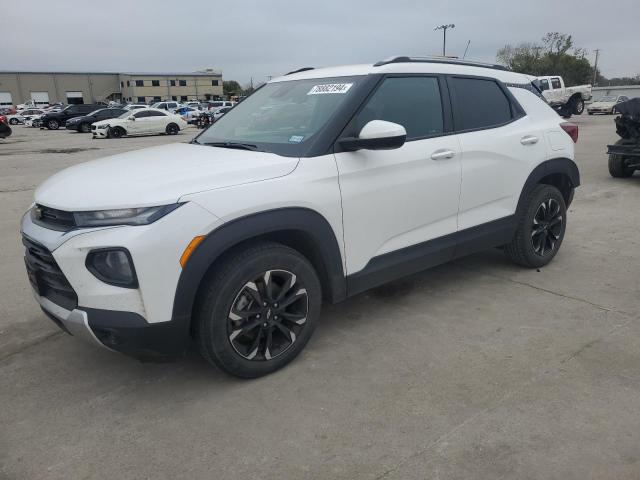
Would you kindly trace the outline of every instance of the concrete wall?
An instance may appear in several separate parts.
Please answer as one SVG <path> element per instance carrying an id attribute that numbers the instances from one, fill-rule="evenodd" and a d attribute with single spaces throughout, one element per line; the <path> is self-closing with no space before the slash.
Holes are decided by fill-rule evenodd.
<path id="1" fill-rule="evenodd" d="M 624 95 L 630 97 L 628 98 L 640 97 L 640 85 L 633 85 L 629 86 L 608 86 L 595 87 L 592 89 L 593 97 L 594 101 L 605 95 Z"/>
<path id="2" fill-rule="evenodd" d="M 0 72 L 0 92 L 10 92 L 14 105 L 31 100 L 31 92 L 47 92 L 51 103 L 58 102 L 68 103 L 67 92 L 82 92 L 84 103 L 93 103 L 97 101 L 103 101 L 117 97 L 119 93 L 118 74 L 84 73 L 36 73 Z"/>

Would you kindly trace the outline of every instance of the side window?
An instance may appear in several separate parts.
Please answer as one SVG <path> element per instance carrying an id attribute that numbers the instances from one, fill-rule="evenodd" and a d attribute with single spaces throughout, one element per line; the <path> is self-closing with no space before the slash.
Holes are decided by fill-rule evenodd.
<path id="1" fill-rule="evenodd" d="M 451 80 L 457 108 L 455 115 L 456 130 L 466 130 L 495 127 L 507 123 L 512 120 L 511 103 L 496 81 L 488 79 L 464 78 L 457 77 Z"/>
<path id="2" fill-rule="evenodd" d="M 148 111 L 146 116 L 151 117 L 156 117 L 160 116 L 161 117 L 166 116 L 164 113 L 155 111 Z"/>
<path id="3" fill-rule="evenodd" d="M 552 78 L 551 80 L 551 84 L 553 89 L 560 89 L 561 87 L 561 83 L 559 78 Z"/>
<path id="4" fill-rule="evenodd" d="M 137 119 L 143 118 L 149 116 L 147 111 L 146 110 L 143 110 L 133 115 Z"/>
<path id="5" fill-rule="evenodd" d="M 407 132 L 407 140 L 436 135 L 443 133 L 443 113 L 438 79 L 433 77 L 393 77 L 385 79 L 353 121 L 352 126 L 357 132 L 371 120 L 383 120 L 403 125 Z"/>

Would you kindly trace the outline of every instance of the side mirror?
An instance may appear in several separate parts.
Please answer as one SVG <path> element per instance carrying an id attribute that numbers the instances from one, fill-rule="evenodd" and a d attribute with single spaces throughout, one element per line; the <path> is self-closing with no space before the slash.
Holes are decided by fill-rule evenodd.
<path id="1" fill-rule="evenodd" d="M 136 117 L 132 115 L 132 116 L 129 117 L 128 120 L 135 121 L 136 119 Z"/>
<path id="2" fill-rule="evenodd" d="M 380 120 L 372 120 L 362 128 L 357 137 L 348 137 L 339 140 L 339 143 L 345 151 L 354 151 L 362 149 L 373 150 L 388 150 L 400 148 L 405 143 L 407 134 L 405 128 L 401 125 L 391 122 Z"/>

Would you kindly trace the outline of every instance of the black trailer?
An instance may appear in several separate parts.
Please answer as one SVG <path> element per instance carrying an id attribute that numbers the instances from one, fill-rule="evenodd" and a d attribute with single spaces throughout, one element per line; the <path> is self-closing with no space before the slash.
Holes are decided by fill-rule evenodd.
<path id="1" fill-rule="evenodd" d="M 608 163 L 609 171 L 612 177 L 623 178 L 632 176 L 635 171 L 640 169 L 640 98 L 635 98 L 626 102 L 622 102 L 616 106 L 616 111 L 621 115 L 615 118 L 616 132 L 621 138 L 615 144 L 606 146 L 609 157 Z"/>

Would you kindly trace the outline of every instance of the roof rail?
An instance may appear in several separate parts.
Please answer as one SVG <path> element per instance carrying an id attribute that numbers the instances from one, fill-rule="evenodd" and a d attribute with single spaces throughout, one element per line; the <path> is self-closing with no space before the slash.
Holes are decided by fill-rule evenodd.
<path id="1" fill-rule="evenodd" d="M 314 67 L 304 67 L 287 73 L 286 72 L 285 76 L 290 75 L 297 73 L 303 72 L 305 71 L 314 70 Z"/>
<path id="2" fill-rule="evenodd" d="M 486 63 L 473 61 L 461 60 L 452 58 L 436 57 L 419 57 L 398 56 L 380 61 L 374 64 L 374 67 L 377 67 L 389 64 L 398 63 L 426 63 L 449 64 L 469 66 L 474 66 L 478 67 L 509 71 L 509 69 L 503 65 Z"/>

